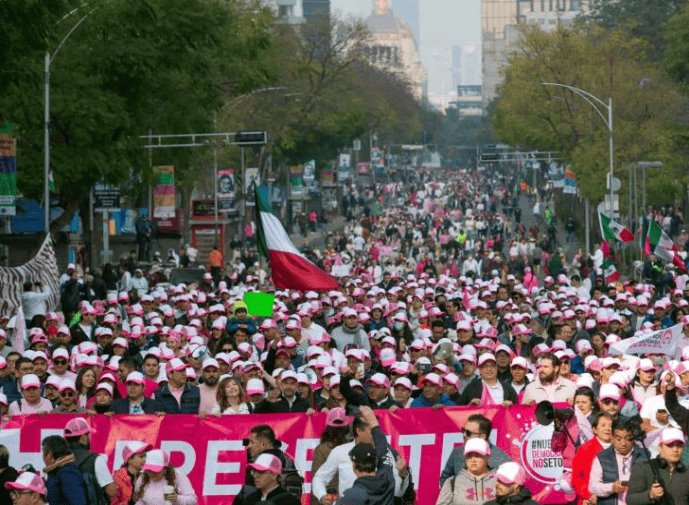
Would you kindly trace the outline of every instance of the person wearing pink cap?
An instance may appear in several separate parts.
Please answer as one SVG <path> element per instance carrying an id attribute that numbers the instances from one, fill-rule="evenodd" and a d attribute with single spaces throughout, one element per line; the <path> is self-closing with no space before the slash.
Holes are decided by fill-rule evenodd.
<path id="1" fill-rule="evenodd" d="M 168 454 L 159 449 L 155 449 L 147 452 L 145 461 L 142 467 L 143 472 L 136 481 L 132 501 L 137 505 L 160 505 L 167 502 L 176 505 L 194 505 L 198 504 L 198 498 L 187 475 L 172 465 Z"/>
<path id="2" fill-rule="evenodd" d="M 31 414 L 45 414 L 51 412 L 53 409 L 52 403 L 47 399 L 41 397 L 40 392 L 41 385 L 38 377 L 34 374 L 26 374 L 21 377 L 20 382 L 21 391 L 22 395 L 22 399 L 10 403 L 8 413 L 11 416 Z"/>
<path id="3" fill-rule="evenodd" d="M 460 405 L 500 405 L 507 406 L 515 404 L 518 399 L 517 393 L 508 382 L 499 382 L 497 375 L 497 364 L 493 355 L 489 353 L 485 353 L 480 356 L 478 361 L 479 373 L 479 377 L 475 378 L 463 391 L 460 400 Z"/>
<path id="4" fill-rule="evenodd" d="M 298 395 L 298 378 L 296 373 L 291 370 L 286 370 L 280 375 L 278 387 L 272 389 L 268 396 L 263 400 L 257 404 L 254 410 L 255 413 L 277 413 L 302 412 L 313 413 L 313 410 L 307 400 Z"/>
<path id="5" fill-rule="evenodd" d="M 166 363 L 166 374 L 169 382 L 160 386 L 156 391 L 154 397 L 162 406 L 162 411 L 169 414 L 183 413 L 186 414 L 199 414 L 200 394 L 198 386 L 188 383 L 186 373 L 187 366 L 180 358 L 175 358 Z"/>
<path id="6" fill-rule="evenodd" d="M 442 486 L 436 505 L 453 505 L 473 503 L 479 504 L 484 503 L 495 496 L 495 472 L 490 469 L 488 462 L 491 453 L 491 449 L 487 441 L 481 438 L 471 438 L 465 442 L 464 447 L 465 467 L 456 475 L 447 479 Z"/>
<path id="7" fill-rule="evenodd" d="M 129 505 L 134 493 L 134 485 L 138 477 L 142 470 L 146 457 L 146 452 L 152 449 L 152 445 L 138 441 L 127 442 L 122 453 L 122 466 L 114 472 L 113 476 L 116 488 L 116 495 L 112 500 L 111 505 Z"/>
<path id="8" fill-rule="evenodd" d="M 358 316 L 356 311 L 352 309 L 346 309 L 343 313 L 342 325 L 335 327 L 330 333 L 331 338 L 336 344 L 337 348 L 340 352 L 344 352 L 349 347 L 356 347 L 370 351 L 370 344 L 365 331 L 358 322 Z"/>
<path id="9" fill-rule="evenodd" d="M 658 504 L 672 503 L 676 504 L 685 503 L 689 500 L 689 471 L 681 461 L 686 443 L 686 436 L 682 430 L 675 428 L 663 428 L 658 439 L 658 456 L 650 461 L 643 461 L 632 466 L 627 495 L 627 505 Z M 660 485 L 650 465 L 654 465 L 664 486 Z"/>
<path id="10" fill-rule="evenodd" d="M 525 486 L 526 474 L 525 470 L 520 464 L 513 462 L 507 462 L 500 465 L 495 472 L 495 492 L 496 498 L 485 503 L 485 505 L 504 505 L 508 504 L 515 505 L 537 505 L 537 502 L 532 499 L 530 490 Z"/>
<path id="11" fill-rule="evenodd" d="M 442 392 L 443 381 L 439 375 L 435 373 L 429 373 L 423 377 L 423 386 L 422 393 L 412 401 L 411 408 L 426 407 L 431 407 L 434 409 L 440 409 L 446 406 L 455 406 L 455 403 L 446 394 Z"/>
<path id="12" fill-rule="evenodd" d="M 0 503 L 7 504 L 11 503 L 19 505 L 39 505 L 48 503 L 47 498 L 48 491 L 44 482 L 40 475 L 32 472 L 23 472 L 20 476 L 15 473 L 10 482 L 5 482 L 2 490 L 0 490 L 0 498 L 5 499 Z"/>
<path id="13" fill-rule="evenodd" d="M 354 390 L 351 385 L 352 379 L 363 380 L 363 376 L 360 372 L 357 367 L 349 366 L 342 374 L 340 386 L 340 391 L 347 400 L 348 405 L 357 406 L 363 405 L 370 406 L 375 409 L 388 409 L 394 411 L 401 407 L 390 395 L 391 384 L 387 376 L 381 373 L 377 373 L 371 376 L 368 380 L 369 385 L 367 394 L 359 393 Z"/>
<path id="14" fill-rule="evenodd" d="M 319 445 L 314 449 L 311 472 L 314 476 L 319 468 L 324 464 L 332 450 L 336 447 L 343 445 L 349 441 L 350 425 L 354 418 L 346 415 L 345 409 L 337 407 L 327 411 L 326 422 L 326 427 L 322 433 Z M 320 505 L 316 497 L 312 495 L 311 500 L 311 505 Z"/>
<path id="15" fill-rule="evenodd" d="M 125 382 L 127 395 L 123 398 L 112 401 L 112 411 L 116 414 L 140 415 L 160 413 L 164 410 L 162 406 L 157 400 L 146 398 L 144 395 L 145 376 L 140 372 L 134 371 L 127 375 Z"/>
<path id="16" fill-rule="evenodd" d="M 248 467 L 254 479 L 254 486 L 251 490 L 243 489 L 233 502 L 233 505 L 251 505 L 263 503 L 271 503 L 277 505 L 300 505 L 300 499 L 280 486 L 280 479 L 283 469 L 283 465 L 280 459 L 275 455 L 267 453 L 263 453 L 256 458 Z"/>

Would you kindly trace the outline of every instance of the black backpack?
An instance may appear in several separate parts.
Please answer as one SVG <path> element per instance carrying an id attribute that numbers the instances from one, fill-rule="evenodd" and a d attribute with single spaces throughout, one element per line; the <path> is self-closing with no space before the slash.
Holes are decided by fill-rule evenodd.
<path id="1" fill-rule="evenodd" d="M 82 473 L 85 485 L 86 500 L 89 505 L 110 505 L 110 500 L 106 495 L 104 491 L 100 486 L 96 478 L 95 471 L 95 461 L 99 454 L 90 453 L 78 466 Z"/>
<path id="2" fill-rule="evenodd" d="M 295 496 L 300 499 L 302 495 L 303 491 L 304 478 L 302 477 L 289 456 L 284 455 L 285 464 L 283 464 L 283 468 L 279 480 L 281 488 L 290 494 Z"/>

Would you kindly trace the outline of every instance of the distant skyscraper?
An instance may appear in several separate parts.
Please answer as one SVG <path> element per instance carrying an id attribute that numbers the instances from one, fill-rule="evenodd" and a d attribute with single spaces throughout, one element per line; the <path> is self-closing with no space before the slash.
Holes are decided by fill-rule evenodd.
<path id="1" fill-rule="evenodd" d="M 420 23 L 420 8 L 419 6 L 420 0 L 392 0 L 392 9 L 395 14 L 404 20 L 413 32 L 417 47 L 420 47 L 421 42 Z"/>
<path id="2" fill-rule="evenodd" d="M 303 16 L 305 18 L 306 22 L 315 21 L 319 19 L 328 19 L 331 13 L 330 6 L 330 0 L 302 0 Z"/>

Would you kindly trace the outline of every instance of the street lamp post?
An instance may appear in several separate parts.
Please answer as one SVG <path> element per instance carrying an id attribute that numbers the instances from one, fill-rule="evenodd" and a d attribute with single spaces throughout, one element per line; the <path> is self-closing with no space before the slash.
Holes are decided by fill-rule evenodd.
<path id="1" fill-rule="evenodd" d="M 609 98 L 607 103 L 596 96 L 582 89 L 569 85 L 559 83 L 543 82 L 542 85 L 547 86 L 552 86 L 564 88 L 571 91 L 581 97 L 590 105 L 594 108 L 605 124 L 608 130 L 609 136 L 609 175 L 610 197 L 609 207 L 610 217 L 613 217 L 614 211 L 613 195 L 614 195 L 613 183 L 614 169 L 614 150 L 613 107 L 612 98 Z"/>
<path id="2" fill-rule="evenodd" d="M 60 42 L 53 53 L 46 51 L 44 58 L 44 228 L 46 233 L 49 233 L 50 219 L 50 198 L 49 189 L 50 167 L 50 69 L 52 62 L 64 45 L 67 40 L 73 33 L 93 11 L 90 11 L 77 21 Z M 61 21 L 72 15 L 78 9 L 74 9 L 62 18 Z"/>

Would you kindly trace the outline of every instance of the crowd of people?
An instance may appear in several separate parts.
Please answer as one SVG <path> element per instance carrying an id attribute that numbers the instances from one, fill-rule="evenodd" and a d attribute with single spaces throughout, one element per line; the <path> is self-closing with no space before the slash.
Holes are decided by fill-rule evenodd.
<path id="1" fill-rule="evenodd" d="M 599 264 L 581 252 L 568 259 L 555 234 L 541 232 L 553 222 L 522 220 L 522 205 L 529 209 L 518 172 L 462 171 L 420 175 L 417 179 L 380 185 L 373 200 L 361 202 L 361 217 L 331 234 L 325 250 L 313 253 L 322 268 L 339 274 L 341 289 L 324 292 L 271 289 L 269 273 L 256 261 L 233 259 L 236 270 L 204 275 L 202 283 L 172 285 L 152 283 L 126 291 L 107 290 L 101 298 L 82 293 L 76 304 L 60 312 L 32 309 L 23 349 L 13 348 L 16 318 L 0 315 L 0 414 L 3 418 L 36 413 L 223 416 L 280 413 L 327 413 L 326 427 L 313 457 L 311 504 L 415 504 L 414 488 L 408 464 L 381 431 L 374 411 L 462 406 L 538 405 L 546 401 L 573 405 L 572 415 L 556 420 L 552 448 L 562 452 L 577 448 L 563 483 L 584 505 L 660 503 L 668 498 L 687 503 L 689 486 L 683 459 L 689 415 L 689 275 L 676 271 L 662 288 L 642 280 L 607 283 Z M 16 503 L 194 504 L 198 498 L 186 475 L 170 464 L 169 455 L 143 441 L 126 445 L 122 454 L 123 466 L 111 474 L 104 457 L 90 452 L 87 417 L 77 417 L 66 423 L 63 435 L 42 440 L 45 480 L 32 468 L 17 476 L 0 446 L 0 478 Z M 490 442 L 491 420 L 475 412 L 459 430 L 466 441 L 453 450 L 441 473 L 437 504 L 532 503 L 523 464 Z M 256 425 L 246 441 L 249 461 L 244 487 L 233 503 L 299 503 L 300 475 L 269 425 Z M 613 350 L 620 340 L 683 324 L 681 340 L 671 354 L 627 355 Z M 275 293 L 273 317 L 251 317 L 242 294 L 257 290 Z M 60 279 L 64 290 L 85 282 L 73 267 Z M 638 444 L 645 437 L 648 452 Z"/>

